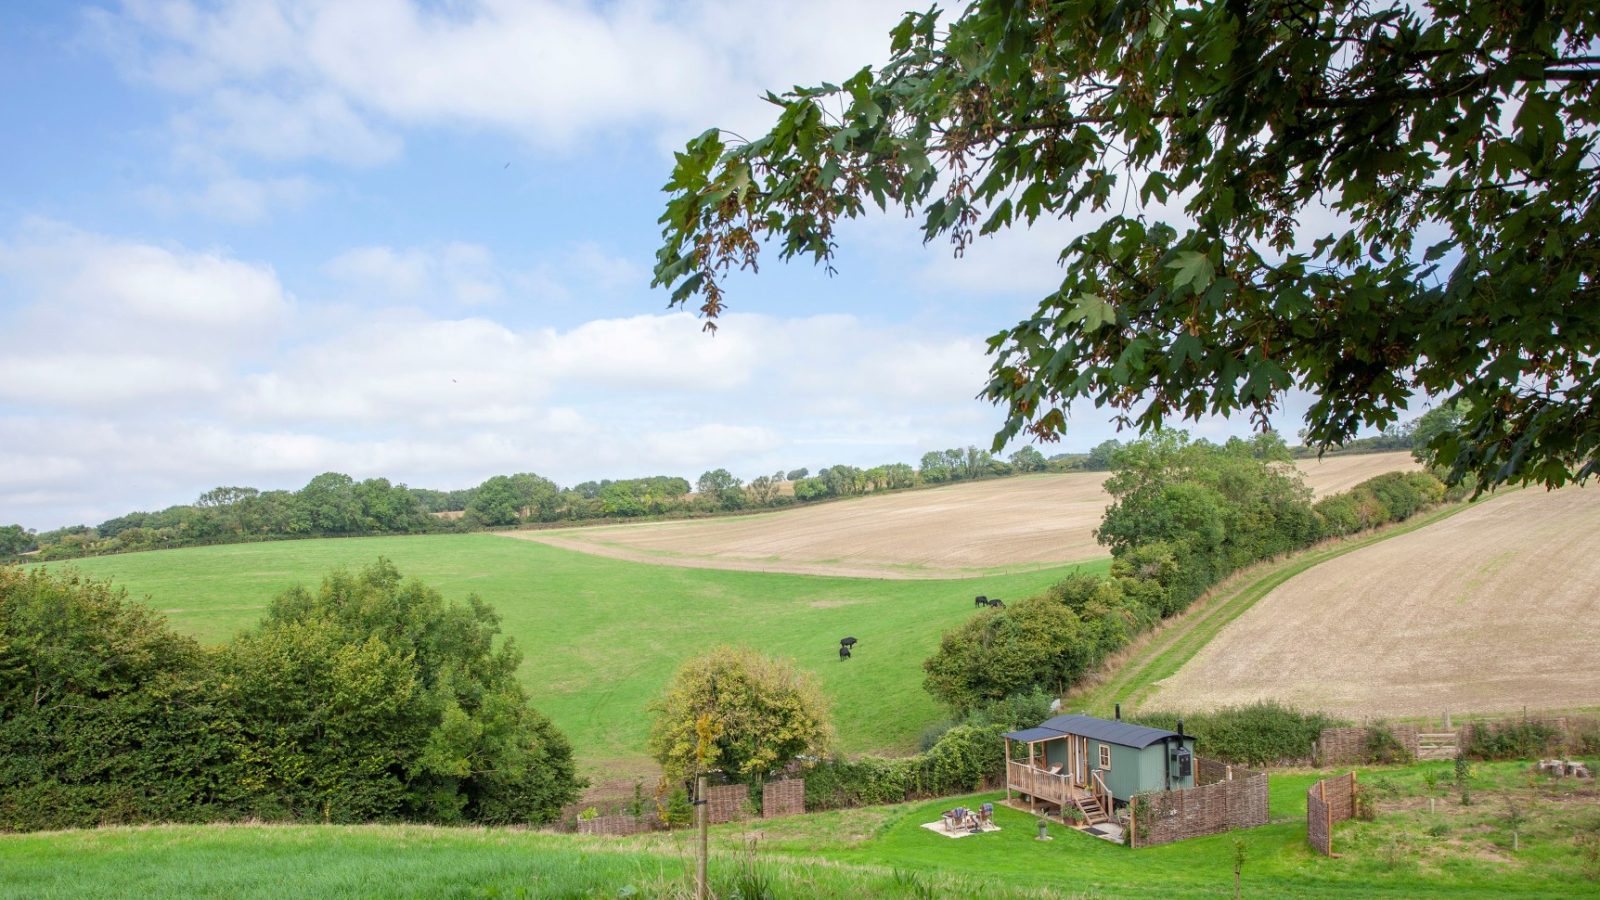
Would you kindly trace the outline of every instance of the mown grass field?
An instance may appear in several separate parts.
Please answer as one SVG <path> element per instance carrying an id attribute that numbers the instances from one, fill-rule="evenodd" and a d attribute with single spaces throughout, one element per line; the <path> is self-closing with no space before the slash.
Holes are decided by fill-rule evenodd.
<path id="1" fill-rule="evenodd" d="M 525 655 L 521 674 L 535 702 L 572 740 L 580 760 L 596 780 L 625 779 L 650 771 L 644 750 L 649 721 L 646 708 L 686 657 L 720 643 L 744 644 L 773 655 L 789 656 L 817 675 L 830 699 L 841 746 L 846 752 L 914 750 L 918 735 L 942 714 L 921 687 L 921 661 L 935 649 L 941 633 L 972 614 L 974 594 L 1018 599 L 1062 577 L 1070 568 L 952 581 L 898 581 L 679 568 L 619 561 L 491 535 L 463 535 L 314 540 L 205 547 L 104 557 L 59 564 L 117 583 L 163 612 L 175 627 L 206 642 L 219 642 L 259 620 L 272 597 L 295 583 L 314 587 L 334 567 L 360 568 L 382 556 L 456 600 L 473 592 L 494 606 Z M 860 640 L 853 660 L 838 661 L 838 639 L 848 635 Z"/>
<path id="2" fill-rule="evenodd" d="M 1479 764 L 1473 773 L 1474 805 L 1462 807 L 1451 798 L 1447 762 L 1361 772 L 1380 800 L 1375 823 L 1347 822 L 1335 828 L 1337 859 L 1317 857 L 1305 843 L 1304 806 L 1307 787 L 1326 772 L 1273 775 L 1270 825 L 1137 851 L 1051 825 L 1052 842 L 1036 842 L 1032 817 L 1004 808 L 997 809 L 998 833 L 952 841 L 919 827 L 953 804 L 993 799 L 995 794 L 796 817 L 713 828 L 713 881 L 720 897 L 762 881 L 772 896 L 1209 897 L 1232 895 L 1234 838 L 1244 845 L 1243 894 L 1255 897 L 1568 897 L 1600 894 L 1600 874 L 1587 863 L 1581 835 L 1600 831 L 1600 803 L 1592 786 L 1529 780 L 1523 763 Z M 684 896 L 693 844 L 686 832 L 614 840 L 501 829 L 450 829 L 415 826 L 184 826 L 0 836 L 0 897 L 549 897 Z M 1527 813 L 1514 850 L 1505 812 L 1509 801 Z"/>

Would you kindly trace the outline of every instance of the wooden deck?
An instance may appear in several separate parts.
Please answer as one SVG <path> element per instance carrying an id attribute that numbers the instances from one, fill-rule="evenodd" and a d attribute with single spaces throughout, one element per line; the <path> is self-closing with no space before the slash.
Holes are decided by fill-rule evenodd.
<path id="1" fill-rule="evenodd" d="M 1062 807 L 1076 804 L 1079 799 L 1089 796 L 1090 791 L 1074 784 L 1066 774 L 1052 774 L 1045 770 L 1014 760 L 1009 760 L 1007 766 L 1007 785 L 1009 789 L 1019 792 L 1036 801 L 1040 801 Z"/>

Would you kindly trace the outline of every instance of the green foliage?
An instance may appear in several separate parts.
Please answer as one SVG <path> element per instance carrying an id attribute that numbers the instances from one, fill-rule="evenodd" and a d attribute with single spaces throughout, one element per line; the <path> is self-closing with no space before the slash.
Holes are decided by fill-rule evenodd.
<path id="1" fill-rule="evenodd" d="M 1367 726 L 1365 752 L 1368 761 L 1379 764 L 1395 764 L 1411 761 L 1412 755 L 1385 722 L 1379 721 Z"/>
<path id="2" fill-rule="evenodd" d="M 1045 471 L 1046 461 L 1042 453 L 1032 446 L 1025 446 L 1009 456 L 1008 460 L 1014 470 L 1020 473 Z"/>
<path id="3" fill-rule="evenodd" d="M 720 468 L 703 473 L 696 482 L 696 489 L 704 501 L 715 508 L 726 509 L 736 509 L 741 507 L 744 501 L 743 482 L 724 469 Z"/>
<path id="4" fill-rule="evenodd" d="M 692 823 L 694 818 L 694 809 L 687 790 L 680 785 L 667 792 L 664 797 L 657 801 L 657 814 L 660 821 L 669 829 L 686 826 Z"/>
<path id="5" fill-rule="evenodd" d="M 1453 776 L 1455 785 L 1458 791 L 1461 805 L 1466 806 L 1471 805 L 1471 767 L 1466 756 L 1458 752 L 1454 762 Z"/>
<path id="6" fill-rule="evenodd" d="M 36 540 L 32 531 L 26 530 L 20 525 L 0 526 L 0 560 L 17 556 L 32 549 L 36 546 Z"/>
<path id="7" fill-rule="evenodd" d="M 1175 730 L 1179 719 L 1183 721 L 1184 733 L 1195 737 L 1197 745 L 1205 757 L 1238 764 L 1259 767 L 1306 759 L 1322 730 L 1339 723 L 1322 713 L 1305 711 L 1269 701 L 1186 714 L 1171 712 L 1140 712 L 1128 720 L 1152 727 Z"/>
<path id="8" fill-rule="evenodd" d="M 1592 2 L 1560 2 L 1530 10 L 1512 2 L 1343 4 L 1306 11 L 1274 4 L 1137 5 L 1108 12 L 1085 4 L 978 1 L 956 11 L 909 12 L 892 32 L 887 64 L 768 99 L 781 109 L 774 126 L 751 141 L 711 129 L 686 144 L 669 179 L 654 281 L 713 322 L 724 308 L 723 279 L 730 267 L 754 268 L 766 241 L 785 259 L 801 255 L 831 266 L 840 221 L 891 208 L 921 219 L 924 240 L 947 239 L 959 257 L 976 237 L 1040 221 L 1095 215 L 1101 222 L 1057 253 L 1066 273 L 1031 316 L 989 339 L 993 362 L 985 396 L 1008 410 L 994 447 L 1022 433 L 1049 440 L 1065 432 L 1073 402 L 1108 408 L 1146 433 L 1171 420 L 1243 412 L 1264 421 L 1294 388 L 1316 397 L 1305 415 L 1307 443 L 1339 447 L 1365 427 L 1392 427 L 1411 395 L 1442 397 L 1465 408 L 1461 424 L 1428 443 L 1430 461 L 1487 486 L 1524 480 L 1555 486 L 1597 472 L 1600 314 L 1594 299 L 1599 105 L 1591 49 L 1600 14 Z M 1305 231 L 1325 202 L 1335 207 L 1334 225 Z"/>
<path id="9" fill-rule="evenodd" d="M 935 698 L 960 712 L 1039 686 L 1064 687 L 1099 659 L 1077 613 L 1062 603 L 1049 597 L 1033 597 L 1014 603 L 1003 609 L 986 609 L 942 637 L 938 651 L 924 662 L 924 686 Z"/>
<path id="10" fill-rule="evenodd" d="M 402 583 L 392 566 L 382 561 L 357 576 L 335 573 L 316 595 L 299 589 L 280 596 L 261 625 L 213 653 L 172 632 L 147 608 L 97 582 L 41 570 L 0 572 L 0 828 L 29 829 L 149 821 L 194 821 L 235 818 L 359 821 L 377 818 L 495 823 L 549 821 L 581 788 L 566 740 L 528 704 L 513 675 L 520 657 L 508 641 L 495 649 L 496 616 L 474 598 L 465 606 L 448 605 L 418 582 Z"/>
<path id="11" fill-rule="evenodd" d="M 1523 759 L 1539 757 L 1555 750 L 1561 742 L 1561 733 L 1553 724 L 1536 720 L 1521 720 L 1474 726 L 1468 744 L 1462 749 L 1464 754 L 1474 759 L 1489 760 Z"/>
<path id="12" fill-rule="evenodd" d="M 555 517 L 559 506 L 559 490 L 553 482 L 532 473 L 522 473 L 510 476 L 499 475 L 489 478 L 475 489 L 465 507 L 466 514 L 476 523 L 486 526 L 501 526 L 514 524 L 526 520 L 549 521 Z"/>
<path id="13" fill-rule="evenodd" d="M 193 640 L 174 634 L 156 614 L 105 584 L 75 575 L 0 567 L 0 831 L 68 828 L 153 821 L 197 821 L 238 816 L 249 809 L 249 748 L 241 741 L 233 710 L 216 701 L 206 656 Z"/>
<path id="14" fill-rule="evenodd" d="M 446 604 L 439 593 L 416 580 L 403 581 L 392 563 L 382 560 L 358 574 L 334 572 L 315 593 L 297 587 L 276 598 L 262 624 L 232 641 L 220 656 L 221 700 L 239 712 L 248 738 L 262 750 L 258 776 L 289 815 L 349 821 L 394 817 L 429 821 L 542 822 L 551 820 L 579 789 L 568 741 L 532 708 L 515 676 L 521 655 L 510 639 L 495 647 L 499 617 L 474 595 L 464 605 Z"/>
<path id="15" fill-rule="evenodd" d="M 1096 535 L 1114 554 L 1109 577 L 1075 574 L 1055 584 L 1047 593 L 1000 610 L 985 610 L 943 637 L 939 650 L 924 663 L 926 689 L 937 699 L 959 712 L 1035 685 L 1063 692 L 1094 666 L 1164 618 L 1180 612 L 1226 576 L 1244 566 L 1304 548 L 1319 539 L 1406 518 L 1444 498 L 1444 484 L 1426 473 L 1389 473 L 1311 506 L 1309 491 L 1286 463 L 1292 458 L 1285 443 L 1272 432 L 1219 445 L 1191 441 L 1181 431 L 1164 433 L 1108 449 L 1115 469 L 1105 485 L 1113 500 Z"/>
<path id="16" fill-rule="evenodd" d="M 1366 822 L 1372 822 L 1377 818 L 1378 804 L 1375 790 L 1369 785 L 1359 784 L 1353 798 L 1353 814 L 1356 819 Z"/>
<path id="17" fill-rule="evenodd" d="M 1003 733 L 1019 726 L 1012 724 L 963 724 L 950 728 L 929 750 L 912 757 L 889 759 L 868 756 L 853 760 L 839 758 L 822 761 L 806 773 L 806 808 L 812 811 L 896 802 L 918 797 L 941 796 L 977 790 L 1002 780 L 1005 774 Z"/>
<path id="18" fill-rule="evenodd" d="M 799 758 L 823 756 L 832 746 L 833 736 L 827 705 L 814 676 L 795 668 L 792 661 L 769 659 L 747 649 L 723 646 L 683 663 L 664 695 L 649 706 L 655 717 L 649 740 L 650 751 L 670 780 L 682 780 L 702 771 L 719 771 L 740 782 L 762 782 Z"/>

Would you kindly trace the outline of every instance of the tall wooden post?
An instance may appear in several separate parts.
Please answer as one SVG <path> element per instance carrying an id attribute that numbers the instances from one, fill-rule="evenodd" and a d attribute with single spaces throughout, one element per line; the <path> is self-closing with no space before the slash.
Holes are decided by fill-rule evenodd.
<path id="1" fill-rule="evenodd" d="M 1004 738 L 1005 744 L 1006 800 L 1009 805 L 1011 798 L 1011 784 L 1009 776 L 1010 772 L 1011 756 L 1010 738 Z"/>
<path id="2" fill-rule="evenodd" d="M 702 774 L 697 777 L 696 790 L 696 802 L 698 833 L 698 849 L 695 886 L 697 900 L 709 900 L 710 896 L 708 880 L 708 832 L 707 789 L 706 776 Z"/>

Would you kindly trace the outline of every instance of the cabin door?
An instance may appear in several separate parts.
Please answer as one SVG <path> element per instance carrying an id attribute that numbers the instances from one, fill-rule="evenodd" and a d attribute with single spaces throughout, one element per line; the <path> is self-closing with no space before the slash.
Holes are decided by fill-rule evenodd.
<path id="1" fill-rule="evenodd" d="M 1075 759 L 1075 766 L 1074 779 L 1078 786 L 1085 787 L 1089 784 L 1088 761 L 1088 748 L 1087 739 L 1083 737 L 1075 737 L 1075 751 L 1073 755 Z"/>

